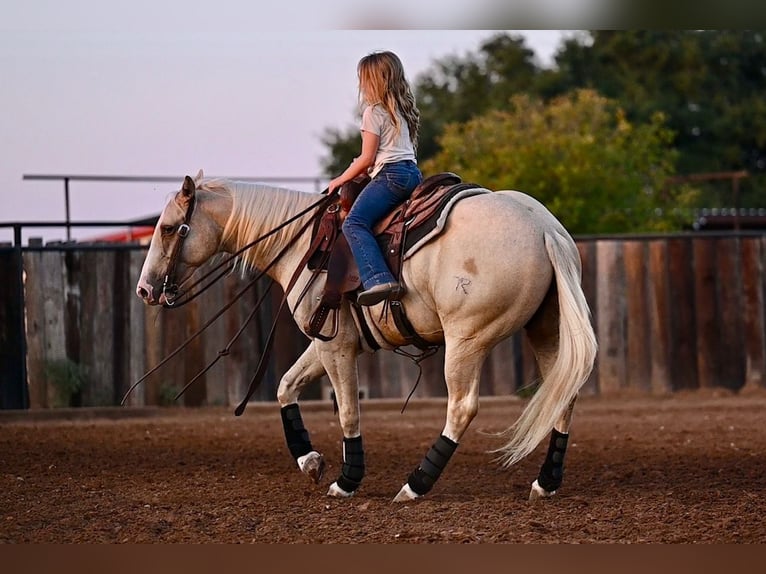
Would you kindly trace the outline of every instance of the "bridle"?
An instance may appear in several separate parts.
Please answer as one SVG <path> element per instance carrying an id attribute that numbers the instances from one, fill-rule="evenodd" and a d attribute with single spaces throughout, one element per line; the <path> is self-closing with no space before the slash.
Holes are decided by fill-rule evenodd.
<path id="1" fill-rule="evenodd" d="M 299 231 L 270 264 L 260 271 L 259 276 L 265 274 L 298 239 L 301 234 L 305 232 L 311 223 L 321 215 L 322 210 L 335 201 L 339 193 L 337 189 L 331 193 L 323 192 L 319 200 L 313 203 L 261 236 L 240 248 L 226 257 L 206 273 L 186 287 L 185 293 L 201 284 L 205 285 L 192 295 L 185 296 L 181 302 L 177 303 L 180 287 L 176 280 L 176 269 L 184 241 L 191 231 L 190 222 L 196 203 L 196 186 L 190 177 L 188 183 L 190 187 L 190 201 L 182 224 L 178 226 L 174 233 L 178 238 L 173 247 L 170 255 L 162 289 L 166 302 L 162 305 L 166 308 L 179 307 L 188 303 L 200 295 L 231 270 L 237 257 L 249 249 L 316 209 L 316 213 L 303 225 Z"/>
<path id="2" fill-rule="evenodd" d="M 165 277 L 163 282 L 162 293 L 165 297 L 167 306 L 173 306 L 179 291 L 179 286 L 176 281 L 176 269 L 183 244 L 191 229 L 190 223 L 196 204 L 196 196 L 195 189 L 192 188 L 190 199 L 188 204 L 183 223 L 178 226 L 174 233 L 178 238 L 174 245 L 170 255 Z"/>
<path id="3" fill-rule="evenodd" d="M 181 351 L 195 338 L 206 329 L 262 278 L 271 267 L 284 255 L 321 215 L 325 208 L 335 209 L 333 204 L 339 193 L 338 188 L 329 194 L 326 189 L 320 199 L 230 255 L 192 284 L 191 288 L 206 281 L 217 272 L 219 274 L 194 294 L 181 301 L 178 307 L 186 305 L 230 271 L 229 264 L 247 250 L 314 210 L 318 211 L 303 224 L 298 232 L 285 246 L 267 266 L 262 269 L 221 309 L 158 364 L 146 373 L 127 390 L 120 404 L 125 404 L 128 397 L 137 386 Z M 179 288 L 175 281 L 175 270 L 183 242 L 190 232 L 190 221 L 194 210 L 196 186 L 193 185 L 189 204 L 183 222 L 175 232 L 178 237 L 170 256 L 162 291 L 166 298 L 165 308 L 174 307 Z M 241 415 L 248 401 L 265 373 L 277 323 L 276 318 L 266 340 L 262 355 L 255 373 L 252 378 L 245 398 L 236 409 L 235 414 Z M 229 349 L 240 335 L 265 300 L 273 283 L 273 281 L 260 298 L 246 320 L 224 349 L 177 394 L 176 399 L 195 381 L 204 374 L 222 357 L 229 354 Z M 310 257 L 327 238 L 318 233 L 285 289 L 275 317 L 279 316 L 287 301 L 287 297 L 307 264 Z M 299 301 L 304 298 L 310 285 L 316 279 L 326 260 L 314 270 L 311 278 L 299 296 Z M 328 249 L 325 257 L 330 257 Z"/>

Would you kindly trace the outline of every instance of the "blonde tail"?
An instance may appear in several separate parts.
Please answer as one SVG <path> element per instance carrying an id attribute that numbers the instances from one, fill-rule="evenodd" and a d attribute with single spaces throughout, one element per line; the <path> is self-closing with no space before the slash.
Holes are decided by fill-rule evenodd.
<path id="1" fill-rule="evenodd" d="M 506 467 L 513 465 L 532 452 L 550 432 L 556 422 L 584 384 L 592 371 L 597 351 L 597 342 L 591 322 L 590 310 L 581 287 L 581 275 L 579 255 L 572 240 L 561 235 L 545 233 L 545 246 L 553 268 L 558 291 L 559 311 L 559 340 L 556 360 L 517 421 L 501 435 L 510 437 L 506 444 L 494 451 L 501 453 L 499 460 Z"/>

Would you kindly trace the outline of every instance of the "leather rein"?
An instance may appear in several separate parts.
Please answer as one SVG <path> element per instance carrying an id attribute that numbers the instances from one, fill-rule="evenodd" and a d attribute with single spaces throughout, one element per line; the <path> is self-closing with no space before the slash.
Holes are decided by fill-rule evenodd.
<path id="1" fill-rule="evenodd" d="M 299 219 L 316 208 L 317 212 L 299 231 L 277 255 L 271 263 L 258 273 L 256 280 L 263 276 L 284 254 L 292 246 L 315 219 L 321 216 L 324 207 L 332 203 L 338 194 L 337 190 L 331 194 L 324 192 L 321 198 L 263 235 L 257 238 L 226 257 L 219 263 L 186 287 L 185 291 L 181 291 L 175 279 L 176 269 L 184 241 L 191 231 L 191 220 L 196 204 L 196 193 L 192 194 L 183 222 L 174 232 L 178 237 L 171 253 L 165 275 L 162 292 L 166 298 L 165 308 L 177 308 L 187 304 L 199 296 L 231 270 L 237 257 L 243 253 Z M 179 294 L 184 295 L 216 273 L 219 273 L 211 281 L 179 303 L 177 299 Z"/>
<path id="2" fill-rule="evenodd" d="M 165 308 L 178 308 L 190 302 L 228 273 L 233 266 L 233 260 L 244 252 L 305 215 L 316 208 L 320 208 L 299 230 L 266 267 L 262 269 L 227 304 L 158 364 L 145 374 L 128 389 L 120 403 L 124 405 L 128 397 L 137 386 L 179 353 L 227 310 L 264 276 L 282 257 L 323 213 L 325 207 L 335 200 L 338 190 L 331 193 L 324 192 L 320 199 L 260 237 L 247 244 L 227 257 L 197 280 L 188 286 L 186 292 L 208 279 L 213 273 L 219 273 L 211 281 L 178 304 L 176 300 L 180 289 L 175 280 L 175 274 L 183 242 L 191 231 L 191 219 L 196 202 L 196 194 L 192 194 L 183 222 L 175 231 L 178 237 L 170 256 L 162 291 L 166 298 Z M 330 239 L 318 234 L 296 269 L 284 292 L 281 302 L 274 316 L 274 321 L 266 341 L 262 355 L 255 373 L 250 382 L 247 394 L 235 410 L 237 416 L 241 415 L 265 373 L 274 339 L 278 317 L 285 305 L 289 294 L 307 265 L 309 259 L 322 243 Z M 230 348 L 256 314 L 274 284 L 273 281 L 259 299 L 241 327 L 228 343 L 225 348 L 219 351 L 215 359 L 189 381 L 177 395 L 175 399 L 179 398 L 196 380 L 207 372 L 220 358 L 229 354 Z M 314 271 L 299 297 L 298 304 L 302 299 L 319 274 L 320 267 Z"/>

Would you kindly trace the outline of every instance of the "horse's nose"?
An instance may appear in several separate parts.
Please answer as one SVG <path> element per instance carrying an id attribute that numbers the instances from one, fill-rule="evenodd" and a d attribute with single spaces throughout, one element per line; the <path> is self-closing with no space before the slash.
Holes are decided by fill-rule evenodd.
<path id="1" fill-rule="evenodd" d="M 154 303 L 153 290 L 151 286 L 142 279 L 138 283 L 136 290 L 137 295 L 146 303 L 150 304 Z"/>

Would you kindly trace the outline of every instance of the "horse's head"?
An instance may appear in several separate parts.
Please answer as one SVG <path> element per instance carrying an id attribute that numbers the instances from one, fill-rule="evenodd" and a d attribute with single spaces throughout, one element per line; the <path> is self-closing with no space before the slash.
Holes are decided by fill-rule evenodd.
<path id="1" fill-rule="evenodd" d="M 189 279 L 196 269 L 208 260 L 218 251 L 221 235 L 221 225 L 211 215 L 209 207 L 202 199 L 197 191 L 197 186 L 202 176 L 201 169 L 195 180 L 186 175 L 181 189 L 168 202 L 158 219 L 136 289 L 137 295 L 150 305 L 163 304 L 172 304 L 182 284 Z"/>

